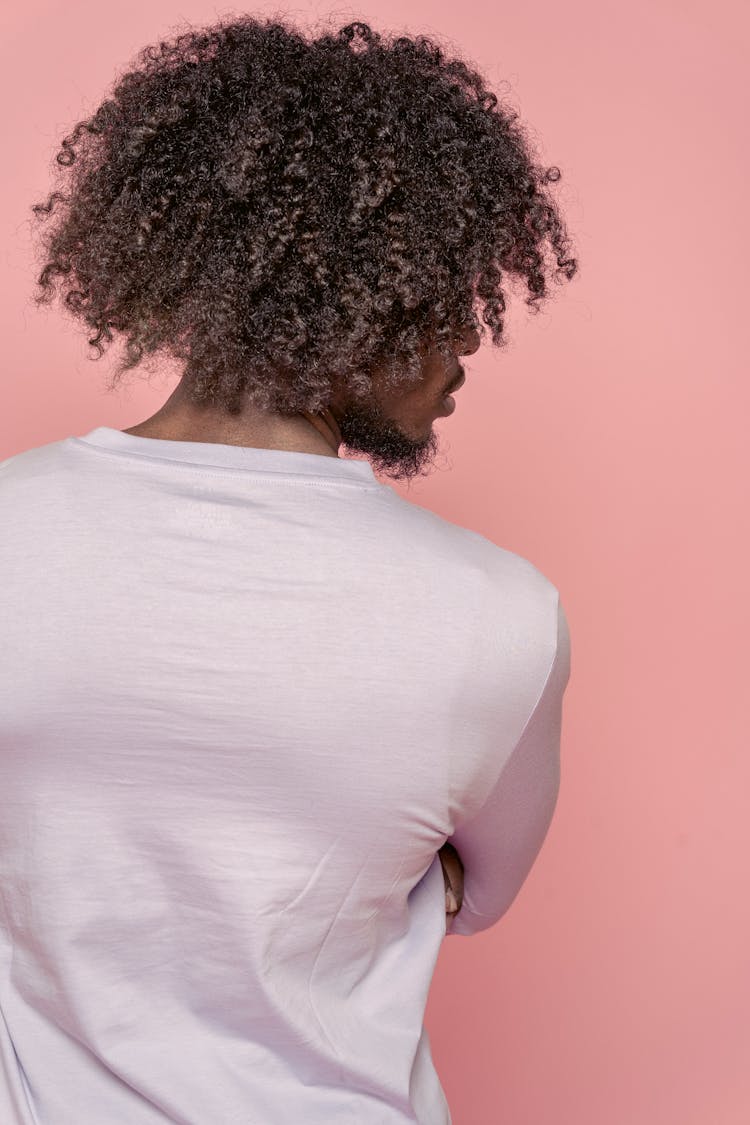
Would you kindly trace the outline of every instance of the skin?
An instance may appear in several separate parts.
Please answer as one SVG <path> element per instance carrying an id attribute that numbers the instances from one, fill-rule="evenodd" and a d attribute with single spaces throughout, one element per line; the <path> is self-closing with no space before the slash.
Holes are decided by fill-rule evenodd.
<path id="1" fill-rule="evenodd" d="M 194 406 L 188 399 L 181 381 L 159 411 L 124 433 L 160 439 L 225 444 L 292 451 L 337 457 L 342 442 L 350 451 L 367 455 L 375 470 L 398 480 L 408 480 L 429 468 L 439 448 L 433 426 L 435 418 L 441 416 L 442 399 L 464 379 L 457 355 L 475 353 L 481 340 L 474 328 L 465 330 L 456 340 L 456 356 L 447 364 L 436 350 L 425 349 L 421 380 L 413 388 L 393 390 L 385 387 L 375 371 L 370 396 L 362 401 L 344 393 L 335 396 L 325 411 L 315 415 L 307 413 L 291 416 L 272 414 L 248 406 L 236 417 L 212 406 Z M 464 867 L 457 850 L 447 841 L 439 851 L 445 886 L 446 930 L 462 906 Z"/>
<path id="2" fill-rule="evenodd" d="M 448 929 L 454 916 L 460 911 L 463 900 L 464 878 L 464 870 L 463 863 L 458 852 L 453 845 L 446 841 L 442 848 L 438 852 L 443 870 L 445 893 L 446 927 Z"/>
<path id="3" fill-rule="evenodd" d="M 367 398 L 355 400 L 346 390 L 335 395 L 325 411 L 314 415 L 309 413 L 287 416 L 263 412 L 248 404 L 239 415 L 229 415 L 219 407 L 191 404 L 181 381 L 163 406 L 152 416 L 124 432 L 140 436 L 182 441 L 219 443 L 302 452 L 338 457 L 342 443 L 352 453 L 367 455 L 375 471 L 397 480 L 408 480 L 430 468 L 438 451 L 438 438 L 432 427 L 436 418 L 442 416 L 442 400 L 464 377 L 457 355 L 475 353 L 480 342 L 477 330 L 467 328 L 456 340 L 456 355 L 447 363 L 435 349 L 425 349 L 420 382 L 410 388 L 387 389 L 376 371 L 373 376 L 371 393 Z"/>

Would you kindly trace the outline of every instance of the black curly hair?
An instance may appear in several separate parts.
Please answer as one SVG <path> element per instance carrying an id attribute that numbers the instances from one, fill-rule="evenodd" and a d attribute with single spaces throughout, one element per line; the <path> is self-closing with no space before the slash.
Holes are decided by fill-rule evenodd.
<path id="1" fill-rule="evenodd" d="M 370 393 L 372 371 L 379 366 L 391 387 L 418 382 L 426 342 L 450 359 L 451 343 L 464 325 L 482 333 L 477 306 L 496 346 L 503 348 L 504 272 L 525 279 L 531 311 L 548 295 L 544 242 L 555 252 L 554 279 L 572 278 L 578 269 L 559 211 L 545 186 L 561 178 L 558 167 L 540 167 L 514 110 L 503 108 L 477 72 L 424 35 L 385 37 L 358 21 L 311 39 L 280 16 L 263 20 L 244 15 L 172 36 L 138 52 L 138 66 L 119 77 L 106 100 L 62 141 L 56 159 L 68 181 L 31 209 L 40 221 L 57 220 L 45 227 L 35 305 L 50 303 L 59 274 L 66 308 L 95 331 L 88 341 L 101 357 L 117 331 L 125 335 L 125 354 L 109 384 L 112 390 L 125 372 L 158 353 L 181 359 L 183 382 L 193 403 L 212 403 L 235 415 L 248 400 L 260 409 L 286 414 L 322 410 L 342 385 L 356 397 Z"/>

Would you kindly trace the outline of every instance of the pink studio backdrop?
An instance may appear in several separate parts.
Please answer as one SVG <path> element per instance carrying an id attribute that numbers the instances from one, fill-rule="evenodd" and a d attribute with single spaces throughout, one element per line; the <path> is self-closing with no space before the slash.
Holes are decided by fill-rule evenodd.
<path id="1" fill-rule="evenodd" d="M 454 416 L 437 421 L 446 455 L 430 478 L 403 487 L 406 497 L 531 559 L 561 590 L 572 634 L 572 671 L 564 707 L 561 790 L 555 818 L 536 865 L 509 912 L 494 928 L 470 939 L 446 938 L 428 1004 L 427 1029 L 456 1125 L 747 1125 L 750 1119 L 750 933 L 747 705 L 749 602 L 748 382 L 744 333 L 748 287 L 747 9 L 743 4 L 636 0 L 628 5 L 542 0 L 533 5 L 434 5 L 413 1 L 334 10 L 337 26 L 358 17 L 386 30 L 434 33 L 452 42 L 509 94 L 533 129 L 544 159 L 563 171 L 558 188 L 582 268 L 535 319 L 513 295 L 508 324 L 512 345 L 502 357 L 488 344 L 464 361 L 468 377 Z M 85 333 L 59 312 L 34 309 L 29 207 L 49 191 L 49 167 L 63 133 L 96 105 L 119 67 L 181 20 L 205 24 L 226 11 L 201 3 L 63 4 L 30 0 L 3 15 L 2 102 L 6 135 L 2 254 L 3 363 L 0 457 L 102 425 L 126 428 L 154 412 L 175 385 L 176 374 L 111 395 L 103 389 L 109 361 L 89 362 Z M 305 4 L 287 10 L 294 20 L 311 24 L 327 9 Z"/>

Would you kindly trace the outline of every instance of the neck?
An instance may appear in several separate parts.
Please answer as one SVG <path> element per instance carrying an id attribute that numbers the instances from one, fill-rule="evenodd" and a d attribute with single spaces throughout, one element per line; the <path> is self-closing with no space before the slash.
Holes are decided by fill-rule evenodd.
<path id="1" fill-rule="evenodd" d="M 337 423 L 329 408 L 325 408 L 316 414 L 305 411 L 301 413 L 322 435 L 330 446 L 334 453 L 338 458 L 338 449 L 342 442 L 341 434 Z"/>

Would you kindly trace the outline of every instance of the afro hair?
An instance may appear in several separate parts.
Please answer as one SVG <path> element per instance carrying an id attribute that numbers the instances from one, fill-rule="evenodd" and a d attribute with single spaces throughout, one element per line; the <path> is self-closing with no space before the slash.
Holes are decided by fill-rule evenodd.
<path id="1" fill-rule="evenodd" d="M 109 389 L 146 358 L 165 354 L 179 360 L 189 399 L 239 413 L 247 400 L 262 410 L 287 414 L 324 409 L 341 386 L 355 396 L 369 394 L 373 370 L 384 369 L 389 386 L 417 383 L 426 344 L 449 359 L 452 343 L 466 325 L 483 334 L 479 313 L 496 347 L 504 347 L 504 273 L 525 280 L 532 312 L 548 294 L 548 280 L 571 279 L 579 268 L 548 185 L 560 179 L 558 167 L 541 167 L 514 110 L 501 105 L 476 71 L 424 35 L 386 37 L 359 21 L 313 39 L 278 17 L 264 20 L 245 15 L 172 36 L 139 52 L 136 66 L 116 79 L 110 95 L 62 141 L 56 159 L 63 182 L 31 210 L 44 225 L 35 305 L 50 303 L 59 278 L 66 309 L 93 331 L 88 340 L 100 359 L 118 331 L 126 345 Z M 548 242 L 555 261 L 544 258 Z"/>

